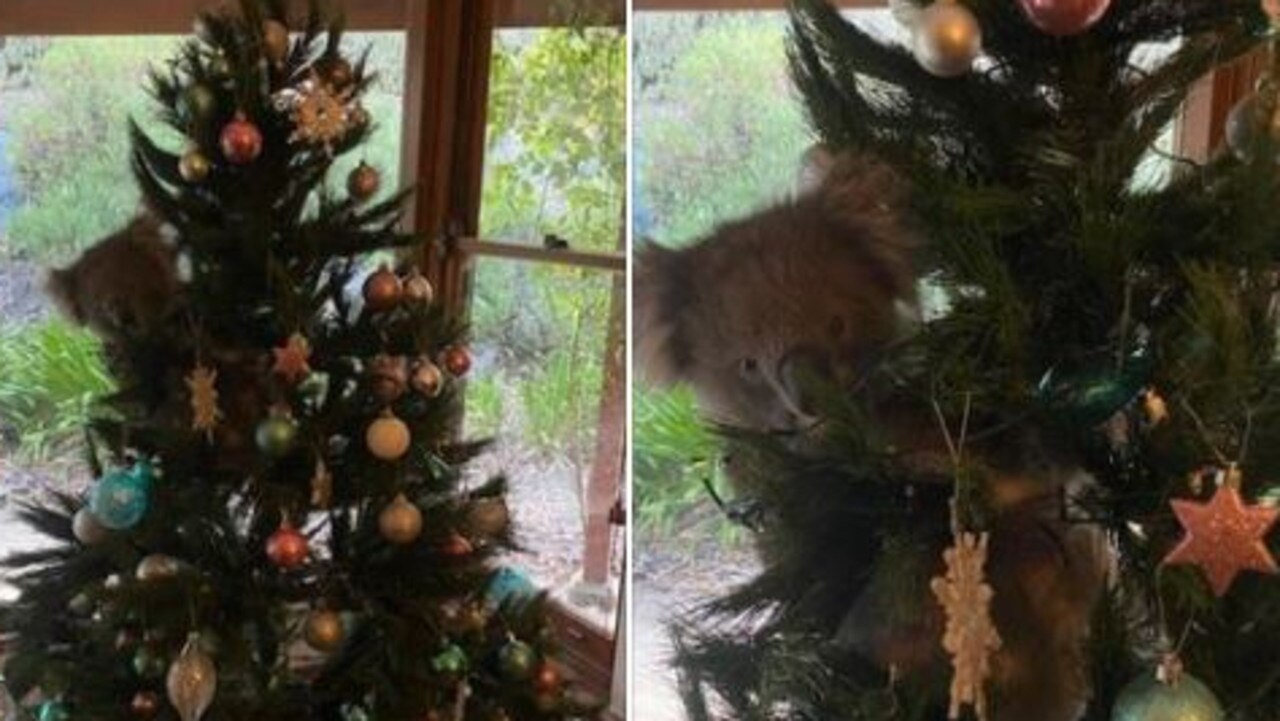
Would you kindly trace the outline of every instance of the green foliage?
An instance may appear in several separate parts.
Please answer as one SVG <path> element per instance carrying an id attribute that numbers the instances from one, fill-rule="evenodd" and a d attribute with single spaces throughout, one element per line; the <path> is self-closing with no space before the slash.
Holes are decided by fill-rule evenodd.
<path id="1" fill-rule="evenodd" d="M 680 389 L 664 392 L 638 386 L 633 392 L 633 467 L 636 515 L 639 530 L 654 537 L 666 537 L 694 509 L 710 501 L 702 482 L 713 478 L 720 444 L 697 411 L 695 399 L 688 389 Z"/>
<path id="2" fill-rule="evenodd" d="M 103 364 L 97 338 L 62 321 L 53 320 L 42 324 L 0 332 L 0 425 L 10 426 L 19 435 L 21 454 L 34 458 L 46 458 L 79 440 L 99 398 L 112 390 L 113 384 Z"/>
<path id="3" fill-rule="evenodd" d="M 494 437 L 499 431 L 504 411 L 504 400 L 502 396 L 502 379 L 496 374 L 485 374 L 468 381 L 466 388 L 466 432 L 467 436 L 486 438 Z"/>
<path id="4" fill-rule="evenodd" d="M 636 140 L 639 185 L 637 202 L 652 225 L 641 230 L 664 243 L 678 244 L 690 241 L 711 230 L 719 222 L 748 213 L 793 188 L 801 154 L 811 142 L 801 108 L 795 103 L 787 72 L 784 17 L 780 14 L 710 15 L 662 19 L 651 27 L 648 18 L 641 26 L 637 95 Z"/>

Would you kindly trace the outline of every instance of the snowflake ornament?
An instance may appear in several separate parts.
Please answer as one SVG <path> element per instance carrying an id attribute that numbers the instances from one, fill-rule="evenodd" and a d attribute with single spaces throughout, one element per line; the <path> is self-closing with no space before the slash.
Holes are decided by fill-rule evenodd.
<path id="1" fill-rule="evenodd" d="M 300 142 L 323 146 L 327 153 L 332 154 L 334 143 L 340 141 L 358 124 L 363 115 L 363 109 L 352 100 L 352 88 L 336 89 L 313 71 L 310 77 L 300 83 L 298 87 L 284 90 L 277 94 L 275 99 L 279 109 L 289 112 L 295 128 L 289 138 L 290 142 Z"/>
<path id="2" fill-rule="evenodd" d="M 946 625 L 942 641 L 944 648 L 952 658 L 953 676 L 950 688 L 949 719 L 958 719 L 963 705 L 971 705 L 980 721 L 988 719 L 988 708 L 984 685 L 992 673 L 991 654 L 1001 647 L 1001 639 L 989 613 L 994 591 L 985 581 L 984 570 L 988 549 L 988 534 L 958 533 L 953 546 L 944 552 L 947 573 L 932 580 L 931 587 L 946 614 Z"/>
<path id="3" fill-rule="evenodd" d="M 191 396 L 190 400 L 193 418 L 192 430 L 203 431 L 212 443 L 213 433 L 222 417 L 222 413 L 218 406 L 218 392 L 216 387 L 217 371 L 197 364 L 185 380 Z"/>

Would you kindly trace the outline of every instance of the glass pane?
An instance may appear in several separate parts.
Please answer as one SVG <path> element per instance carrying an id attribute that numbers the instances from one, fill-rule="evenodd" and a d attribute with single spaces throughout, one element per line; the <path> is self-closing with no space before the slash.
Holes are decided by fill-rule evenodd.
<path id="1" fill-rule="evenodd" d="M 596 457 L 614 277 L 610 272 L 481 256 L 472 276 L 472 333 L 477 368 L 468 385 L 466 434 L 497 439 L 482 465 L 485 470 L 508 472 L 512 482 L 510 501 L 526 550 L 509 562 L 577 610 L 603 634 L 612 635 L 621 556 L 613 553 L 604 584 L 590 577 L 597 571 L 587 552 L 588 525 L 597 530 L 608 520 L 588 512 L 587 495 Z M 619 230 L 625 186 L 625 36 L 615 28 L 500 29 L 495 35 L 480 232 L 483 239 L 541 246 L 544 236 L 555 235 L 577 250 L 617 251 L 621 246 Z M 610 430 L 621 434 L 624 420 L 620 413 Z M 620 543 L 623 534 L 612 533 L 612 543 Z"/>
<path id="2" fill-rule="evenodd" d="M 675 246 L 693 242 L 723 222 L 749 213 L 796 192 L 803 153 L 814 141 L 791 83 L 786 52 L 788 25 L 786 12 L 639 12 L 633 18 L 634 178 L 632 221 L 637 243 L 647 240 Z M 717 475 L 718 443 L 703 425 L 689 391 L 661 392 L 640 387 L 633 394 L 633 424 L 636 539 L 634 624 L 636 685 L 646 691 L 635 698 L 637 718 L 685 719 L 670 661 L 672 651 L 664 622 L 692 605 L 716 597 L 751 575 L 759 566 L 748 536 L 724 518 L 702 484 L 710 480 L 720 493 L 732 497 L 732 491 Z M 905 40 L 906 34 L 887 9 L 850 10 L 845 15 L 877 35 Z"/>
<path id="3" fill-rule="evenodd" d="M 81 432 L 92 397 L 111 388 L 95 338 L 65 320 L 44 292 L 43 278 L 50 268 L 64 266 L 100 239 L 124 226 L 139 209 L 139 193 L 129 166 L 129 118 L 178 147 L 182 140 L 163 130 L 147 92 L 147 70 L 153 64 L 163 66 L 183 39 L 176 36 L 114 36 L 110 37 L 0 37 L 0 508 L 11 508 L 9 501 L 50 489 L 76 490 L 87 480 L 78 460 Z M 381 79 L 365 98 L 378 127 L 366 151 L 368 160 L 382 169 L 386 193 L 398 185 L 404 43 L 404 33 L 355 33 L 344 39 L 350 54 L 370 47 L 370 63 Z M 0 554 L 25 542 L 0 510 L 0 525 L 6 529 Z M 361 158 L 344 158 L 335 183 Z"/>

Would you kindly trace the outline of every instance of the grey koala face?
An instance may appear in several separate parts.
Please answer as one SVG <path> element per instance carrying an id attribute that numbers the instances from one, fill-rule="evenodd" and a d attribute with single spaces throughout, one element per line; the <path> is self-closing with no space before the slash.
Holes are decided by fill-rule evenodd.
<path id="1" fill-rule="evenodd" d="M 714 420 L 733 425 L 768 430 L 801 430 L 815 423 L 815 394 L 845 386 L 859 378 L 867 363 L 897 332 L 900 301 L 914 301 L 914 282 L 906 256 L 912 244 L 895 223 L 886 221 L 884 207 L 857 203 L 851 186 L 864 191 L 867 177 L 845 175 L 845 181 L 725 226 L 690 248 L 674 250 L 649 245 L 638 254 L 635 276 L 635 319 L 638 366 L 648 379 L 659 384 L 685 383 L 695 390 L 704 413 Z"/>

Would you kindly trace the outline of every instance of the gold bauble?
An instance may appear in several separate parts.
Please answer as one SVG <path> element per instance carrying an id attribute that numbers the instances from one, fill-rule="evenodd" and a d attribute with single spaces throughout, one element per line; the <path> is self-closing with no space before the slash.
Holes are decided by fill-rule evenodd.
<path id="1" fill-rule="evenodd" d="M 412 303 L 424 305 L 428 304 L 434 299 L 434 290 L 430 282 L 418 269 L 413 268 L 403 282 L 404 299 Z"/>
<path id="2" fill-rule="evenodd" d="M 189 183 L 199 183 L 206 179 L 210 173 L 212 166 L 208 158 L 197 149 L 193 148 L 184 152 L 180 158 L 178 167 L 180 176 Z"/>
<path id="3" fill-rule="evenodd" d="M 505 531 L 509 523 L 509 511 L 504 498 L 482 498 L 473 502 L 468 511 L 468 525 L 473 532 L 487 536 L 495 536 Z"/>
<path id="4" fill-rule="evenodd" d="M 411 543 L 417 539 L 421 534 L 423 526 L 423 518 L 420 509 L 406 498 L 403 493 L 396 496 L 394 500 L 382 510 L 379 516 L 379 529 L 382 536 L 389 542 L 400 545 Z"/>
<path id="5" fill-rule="evenodd" d="M 374 456 L 383 460 L 392 461 L 397 460 L 405 455 L 411 444 L 411 436 L 408 426 L 388 410 L 383 416 L 370 424 L 366 432 L 366 444 L 369 450 Z"/>
<path id="6" fill-rule="evenodd" d="M 440 369 L 428 357 L 422 357 L 416 364 L 410 382 L 415 391 L 429 397 L 434 397 L 439 395 L 443 389 L 444 383 L 444 376 Z"/>
<path id="7" fill-rule="evenodd" d="M 311 612 L 306 620 L 304 628 L 304 640 L 311 648 L 323 653 L 330 653 L 340 648 L 345 639 L 345 628 L 340 614 L 329 610 L 317 609 Z"/>
<path id="8" fill-rule="evenodd" d="M 152 581 L 176 577 L 180 570 L 180 561 L 170 556 L 156 553 L 145 556 L 138 564 L 135 571 L 136 578 L 141 581 Z"/>
<path id="9" fill-rule="evenodd" d="M 385 404 L 391 403 L 401 397 L 405 391 L 409 381 L 407 363 L 404 357 L 381 354 L 370 360 L 367 372 L 371 391 L 378 400 Z"/>
<path id="10" fill-rule="evenodd" d="M 362 161 L 357 167 L 352 170 L 348 176 L 347 186 L 348 192 L 354 199 L 361 201 L 367 200 L 376 194 L 380 186 L 380 175 L 377 169 Z"/>
<path id="11" fill-rule="evenodd" d="M 263 23 L 262 41 L 263 45 L 263 53 L 268 60 L 277 65 L 282 64 L 288 54 L 289 44 L 289 33 L 287 27 L 281 22 L 274 20 L 268 20 Z"/>
<path id="12" fill-rule="evenodd" d="M 936 76 L 947 78 L 956 77 L 969 73 L 975 60 L 982 51 L 982 34 L 980 25 L 971 11 L 955 0 L 938 0 L 922 11 L 914 30 L 912 41 L 914 57 L 927 71 Z"/>
<path id="13" fill-rule="evenodd" d="M 200 649 L 198 634 L 191 634 L 180 656 L 169 668 L 166 684 L 169 699 L 182 721 L 198 721 L 212 703 L 217 688 L 217 671 L 212 659 Z"/>

